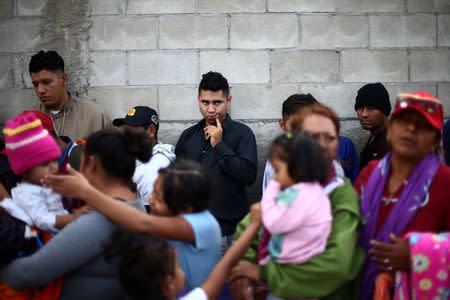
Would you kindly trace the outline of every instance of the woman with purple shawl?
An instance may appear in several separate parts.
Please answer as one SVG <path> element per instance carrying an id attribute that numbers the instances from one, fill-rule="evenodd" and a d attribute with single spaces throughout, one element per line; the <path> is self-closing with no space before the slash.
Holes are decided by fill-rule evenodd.
<path id="1" fill-rule="evenodd" d="M 400 94 L 390 121 L 387 128 L 387 139 L 391 149 L 381 160 L 372 162 L 363 170 L 355 183 L 355 188 L 361 197 L 361 212 L 366 225 L 361 229 L 360 244 L 368 253 L 363 268 L 364 272 L 360 284 L 360 299 L 372 299 L 375 286 L 375 279 L 382 272 L 410 271 L 411 252 L 409 242 L 401 238 L 408 232 L 413 231 L 438 233 L 450 230 L 450 194 L 447 190 L 450 186 L 450 168 L 440 162 L 436 155 L 436 151 L 439 147 L 443 121 L 443 110 L 441 102 L 430 94 L 422 91 L 408 94 Z"/>

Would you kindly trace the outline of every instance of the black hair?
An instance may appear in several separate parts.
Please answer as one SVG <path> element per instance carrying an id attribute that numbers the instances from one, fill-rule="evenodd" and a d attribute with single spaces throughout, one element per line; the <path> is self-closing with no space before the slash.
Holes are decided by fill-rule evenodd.
<path id="1" fill-rule="evenodd" d="M 48 51 L 46 52 L 42 50 L 36 54 L 32 56 L 29 65 L 29 73 L 35 73 L 39 72 L 43 70 L 47 70 L 53 72 L 59 71 L 64 73 L 64 61 L 62 57 L 55 51 Z"/>
<path id="2" fill-rule="evenodd" d="M 299 109 L 303 107 L 312 105 L 319 102 L 309 93 L 307 94 L 294 94 L 290 96 L 283 102 L 282 107 L 282 117 L 285 122 L 291 115 L 292 115 L 299 111 Z"/>
<path id="3" fill-rule="evenodd" d="M 210 201 L 214 195 L 215 187 L 215 183 L 213 177 L 207 169 L 197 162 L 186 159 L 176 159 L 166 168 L 160 169 L 159 173 L 162 177 L 162 190 L 164 201 L 175 216 L 191 207 L 194 212 L 202 211 L 208 208 Z"/>
<path id="4" fill-rule="evenodd" d="M 199 96 L 201 94 L 201 90 L 207 90 L 216 92 L 221 90 L 224 97 L 227 99 L 230 93 L 229 85 L 227 79 L 220 73 L 211 71 L 202 75 L 202 79 L 199 85 L 198 90 L 198 94 Z"/>
<path id="5" fill-rule="evenodd" d="M 143 131 L 135 131 L 124 128 L 122 129 L 107 129 L 95 132 L 87 139 L 84 151 L 84 156 L 97 155 L 99 158 L 102 166 L 107 173 L 122 180 L 127 183 L 131 180 L 135 170 L 135 162 L 136 158 L 143 162 L 148 162 L 151 156 L 151 141 L 149 136 Z"/>
<path id="6" fill-rule="evenodd" d="M 122 287 L 125 291 L 132 299 L 141 300 L 147 299 L 166 300 L 163 289 L 164 281 L 167 276 L 175 276 L 175 252 L 164 239 L 158 237 L 139 235 L 135 234 L 128 229 L 122 228 L 118 228 L 113 233 L 109 240 L 103 243 L 105 261 L 109 263 L 117 262 L 119 270 L 119 278 Z M 119 257 L 119 262 L 116 261 Z"/>
<path id="7" fill-rule="evenodd" d="M 313 138 L 300 133 L 288 133 L 278 136 L 272 143 L 269 152 L 269 159 L 270 159 L 275 157 L 288 164 L 288 172 L 291 178 L 296 182 L 317 182 L 324 183 L 328 174 L 328 164 L 322 149 Z"/>

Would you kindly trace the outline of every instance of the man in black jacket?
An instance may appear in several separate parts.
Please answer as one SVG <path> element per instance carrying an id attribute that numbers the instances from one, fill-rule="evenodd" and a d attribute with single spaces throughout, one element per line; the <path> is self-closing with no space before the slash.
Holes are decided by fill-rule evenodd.
<path id="1" fill-rule="evenodd" d="M 195 160 L 199 162 L 210 169 L 214 175 L 217 183 L 218 189 L 216 196 L 210 203 L 210 209 L 220 224 L 222 233 L 222 254 L 229 247 L 237 224 L 248 212 L 248 205 L 245 187 L 253 183 L 256 177 L 257 165 L 257 154 L 255 137 L 250 128 L 243 124 L 232 120 L 228 113 L 228 109 L 231 102 L 231 98 L 228 82 L 219 72 L 209 72 L 203 75 L 198 90 L 198 101 L 200 111 L 204 118 L 195 125 L 183 131 L 175 148 L 176 157 L 183 157 Z"/>

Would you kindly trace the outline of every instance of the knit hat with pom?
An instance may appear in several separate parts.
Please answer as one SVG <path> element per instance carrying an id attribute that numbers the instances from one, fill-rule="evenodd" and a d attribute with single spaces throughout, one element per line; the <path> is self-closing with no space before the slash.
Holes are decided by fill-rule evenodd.
<path id="1" fill-rule="evenodd" d="M 12 171 L 17 175 L 22 174 L 32 168 L 43 163 L 60 158 L 61 152 L 54 140 L 43 127 L 41 121 L 32 112 L 26 112 L 17 116 L 12 120 L 8 120 L 3 131 L 5 142 L 6 153 L 11 166 Z"/>

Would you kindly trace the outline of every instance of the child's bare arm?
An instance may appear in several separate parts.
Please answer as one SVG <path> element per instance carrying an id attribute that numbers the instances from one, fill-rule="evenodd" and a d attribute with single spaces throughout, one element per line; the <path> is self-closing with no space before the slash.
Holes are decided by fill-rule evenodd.
<path id="1" fill-rule="evenodd" d="M 64 215 L 57 215 L 56 218 L 55 226 L 57 229 L 61 229 L 65 227 L 68 224 L 83 214 L 90 212 L 93 208 L 88 205 L 86 205 L 78 209 L 73 213 Z"/>
<path id="2" fill-rule="evenodd" d="M 250 224 L 247 228 L 236 241 L 227 251 L 221 260 L 212 271 L 206 280 L 201 286 L 209 300 L 216 299 L 228 278 L 232 268 L 245 253 L 261 227 L 261 210 L 260 203 L 252 204 L 251 211 L 251 220 Z"/>
<path id="3" fill-rule="evenodd" d="M 113 198 L 101 192 L 91 185 L 89 183 L 82 174 L 74 170 L 68 166 L 66 175 L 53 175 L 49 176 L 44 180 L 46 185 L 51 187 L 55 192 L 71 198 L 76 198 L 81 199 L 95 208 L 103 214 L 115 222 L 130 229 L 136 233 L 159 236 L 167 239 L 184 241 L 192 243 L 195 243 L 195 235 L 191 225 L 186 219 L 180 216 L 167 217 L 150 215 Z"/>
<path id="4" fill-rule="evenodd" d="M 9 198 L 11 197 L 7 190 L 5 188 L 1 182 L 0 185 L 0 201 L 1 201 L 5 198 Z"/>

